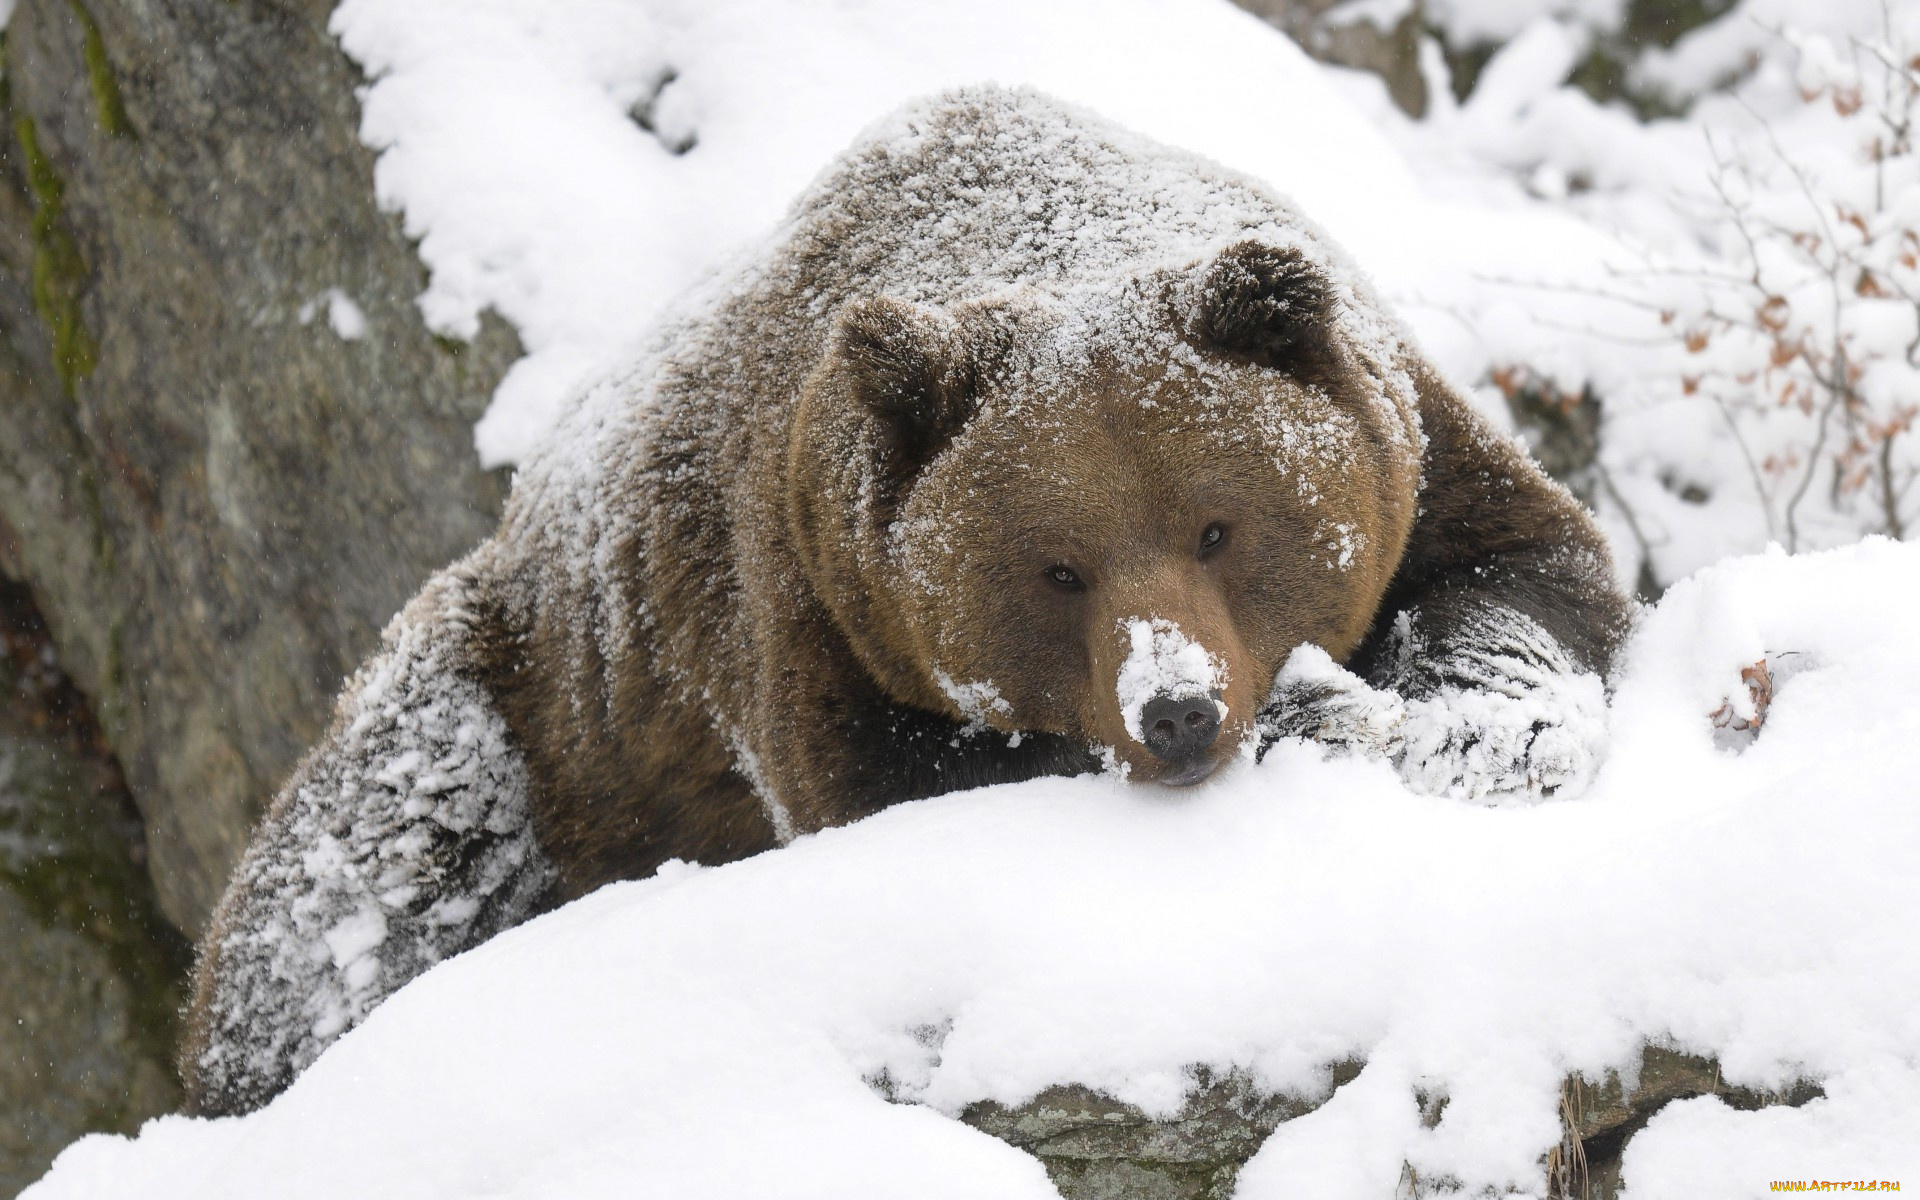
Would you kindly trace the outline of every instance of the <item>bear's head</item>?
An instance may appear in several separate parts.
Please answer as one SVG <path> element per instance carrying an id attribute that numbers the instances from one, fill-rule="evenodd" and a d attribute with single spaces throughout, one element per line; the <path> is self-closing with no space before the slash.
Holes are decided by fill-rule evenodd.
<path id="1" fill-rule="evenodd" d="M 849 302 L 798 401 L 788 447 L 789 525 L 805 574 L 867 671 L 894 699 L 1007 732 L 1053 732 L 1107 749 L 1132 779 L 1178 784 L 1201 780 L 1250 741 L 1254 714 L 1290 651 L 1309 641 L 1342 658 L 1364 638 L 1402 552 L 1414 516 L 1419 443 L 1406 376 L 1361 335 L 1336 284 L 1296 248 L 1246 240 L 1200 263 L 1055 295 L 1022 288 L 943 309 L 886 297 Z"/>

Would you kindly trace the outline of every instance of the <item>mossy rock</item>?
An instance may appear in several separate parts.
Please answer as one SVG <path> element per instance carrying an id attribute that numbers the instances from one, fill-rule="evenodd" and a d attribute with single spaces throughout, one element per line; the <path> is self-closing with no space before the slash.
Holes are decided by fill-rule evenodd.
<path id="1" fill-rule="evenodd" d="M 469 344 L 435 338 L 416 305 L 426 273 L 396 214 L 381 210 L 373 190 L 373 154 L 360 141 L 359 73 L 326 28 L 332 3 L 276 5 L 189 0 L 157 6 L 128 0 L 17 0 L 0 43 L 0 543 L 49 622 L 66 668 L 88 699 L 142 815 L 161 911 L 180 930 L 200 933 L 262 808 L 322 730 L 341 682 L 376 645 L 380 629 L 434 571 L 467 552 L 493 530 L 505 492 L 505 475 L 480 466 L 472 427 L 520 346 L 510 327 L 489 313 Z M 347 340 L 300 314 L 334 291 L 350 295 L 366 317 L 365 336 Z"/>

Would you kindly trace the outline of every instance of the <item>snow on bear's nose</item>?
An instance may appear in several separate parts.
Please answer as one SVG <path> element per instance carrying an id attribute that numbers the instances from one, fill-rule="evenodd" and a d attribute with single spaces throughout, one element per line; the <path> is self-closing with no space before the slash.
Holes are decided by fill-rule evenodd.
<path id="1" fill-rule="evenodd" d="M 1228 709 L 1221 697 L 1226 680 L 1225 666 L 1201 644 L 1188 638 L 1175 623 L 1162 619 L 1134 619 L 1122 623 L 1130 649 L 1118 672 L 1116 691 L 1128 736 L 1175 769 L 1160 781 L 1171 783 L 1196 782 L 1210 774 L 1214 763 L 1204 755 L 1217 738 Z"/>

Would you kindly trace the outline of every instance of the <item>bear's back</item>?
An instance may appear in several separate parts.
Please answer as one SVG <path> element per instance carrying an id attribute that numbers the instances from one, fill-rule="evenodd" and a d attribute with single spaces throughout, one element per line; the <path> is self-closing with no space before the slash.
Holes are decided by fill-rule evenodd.
<path id="1" fill-rule="evenodd" d="M 1300 247 L 1340 277 L 1355 273 L 1343 254 L 1283 198 L 1198 156 L 1159 144 L 1032 90 L 987 85 L 957 89 L 908 106 L 873 127 L 799 198 L 788 220 L 781 260 L 799 265 L 812 293 L 809 316 L 820 316 L 854 295 L 883 294 L 928 304 L 950 304 L 1017 287 L 1070 292 L 1156 266 L 1195 261 L 1226 242 L 1255 233 Z"/>

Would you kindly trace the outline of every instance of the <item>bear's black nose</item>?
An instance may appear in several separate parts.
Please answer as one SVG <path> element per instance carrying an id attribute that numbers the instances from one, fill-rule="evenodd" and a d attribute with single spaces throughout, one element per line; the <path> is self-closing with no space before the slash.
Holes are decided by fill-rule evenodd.
<path id="1" fill-rule="evenodd" d="M 1142 740 L 1150 752 L 1164 760 L 1179 761 L 1195 757 L 1215 741 L 1220 728 L 1219 709 L 1213 698 L 1204 695 L 1178 699 L 1161 694 L 1148 701 L 1141 710 Z"/>

